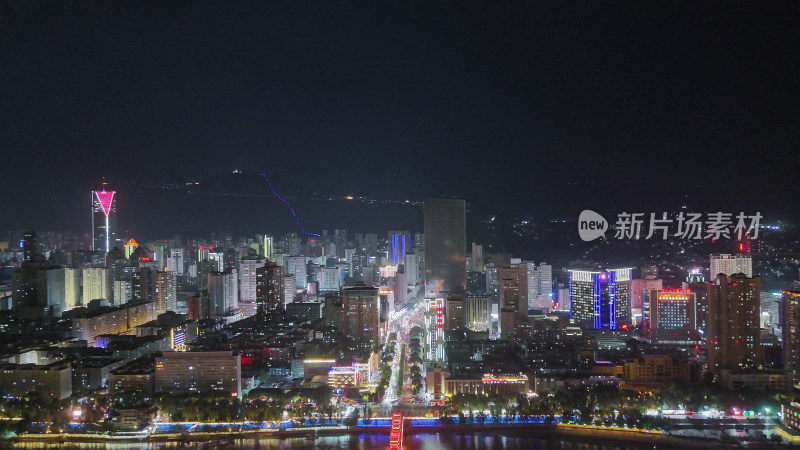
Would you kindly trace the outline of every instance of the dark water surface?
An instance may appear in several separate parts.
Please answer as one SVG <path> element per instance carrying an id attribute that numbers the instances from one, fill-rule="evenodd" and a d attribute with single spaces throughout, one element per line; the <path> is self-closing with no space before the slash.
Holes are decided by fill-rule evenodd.
<path id="1" fill-rule="evenodd" d="M 415 434 L 404 437 L 404 450 L 477 449 L 483 450 L 506 449 L 560 449 L 593 450 L 654 449 L 679 448 L 645 442 L 639 443 L 616 441 L 593 442 L 589 440 L 573 438 L 547 438 L 537 437 L 525 432 L 493 432 L 479 433 L 468 433 Z M 63 444 L 56 446 L 41 444 L 18 444 L 15 448 L 101 449 L 122 450 L 191 449 L 323 449 L 383 450 L 389 447 L 389 435 L 362 434 L 361 435 L 325 436 L 314 439 L 301 438 L 279 439 L 257 439 L 225 440 L 191 444 L 165 443 L 139 444 Z"/>

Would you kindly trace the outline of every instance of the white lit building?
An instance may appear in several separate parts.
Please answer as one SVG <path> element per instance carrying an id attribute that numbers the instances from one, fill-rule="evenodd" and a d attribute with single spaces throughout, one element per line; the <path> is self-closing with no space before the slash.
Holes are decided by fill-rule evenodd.
<path id="1" fill-rule="evenodd" d="M 718 274 L 722 273 L 728 276 L 739 273 L 743 273 L 748 277 L 753 277 L 752 264 L 752 259 L 750 256 L 739 254 L 735 255 L 727 254 L 710 255 L 710 278 L 715 279 Z"/>

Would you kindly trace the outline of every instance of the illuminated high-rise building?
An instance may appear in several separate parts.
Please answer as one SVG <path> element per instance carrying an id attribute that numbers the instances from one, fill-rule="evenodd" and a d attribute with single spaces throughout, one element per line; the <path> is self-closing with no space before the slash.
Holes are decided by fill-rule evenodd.
<path id="1" fill-rule="evenodd" d="M 394 265 L 403 264 L 405 260 L 406 252 L 411 250 L 411 236 L 409 231 L 389 231 L 388 235 L 389 241 L 389 256 L 392 264 Z"/>
<path id="2" fill-rule="evenodd" d="M 266 262 L 265 260 L 257 258 L 248 257 L 241 260 L 239 264 L 239 306 L 246 318 L 253 315 L 257 312 L 257 273 L 258 269 L 265 266 Z"/>
<path id="3" fill-rule="evenodd" d="M 351 340 L 353 347 L 357 348 L 370 349 L 379 342 L 379 293 L 377 288 L 365 286 L 362 282 L 353 287 L 342 289 L 342 299 L 344 318 L 342 325 L 342 333 Z"/>
<path id="4" fill-rule="evenodd" d="M 500 267 L 498 271 L 499 283 L 499 302 L 501 310 L 509 310 L 516 314 L 522 314 L 527 315 L 528 307 L 528 289 L 527 270 L 525 266 L 520 264 L 515 264 L 508 267 Z"/>
<path id="5" fill-rule="evenodd" d="M 661 279 L 649 278 L 644 279 L 635 279 L 631 280 L 631 313 L 637 323 L 647 319 L 647 312 L 644 307 L 648 295 L 651 290 L 661 290 L 663 286 Z"/>
<path id="6" fill-rule="evenodd" d="M 710 278 L 714 279 L 717 275 L 722 274 L 729 276 L 740 273 L 744 273 L 747 277 L 753 277 L 752 264 L 752 257 L 747 255 L 739 254 L 734 255 L 728 254 L 710 255 Z"/>
<path id="7" fill-rule="evenodd" d="M 209 317 L 222 317 L 228 315 L 238 308 L 238 299 L 237 278 L 236 269 L 231 272 L 222 273 L 218 272 L 212 272 L 208 274 L 209 312 Z"/>
<path id="8" fill-rule="evenodd" d="M 65 283 L 64 300 L 64 311 L 70 310 L 81 305 L 81 280 L 82 276 L 81 269 L 77 268 L 66 267 L 64 270 Z"/>
<path id="9" fill-rule="evenodd" d="M 319 277 L 318 279 L 320 292 L 334 292 L 340 290 L 341 275 L 338 267 L 322 267 L 319 271 Z"/>
<path id="10" fill-rule="evenodd" d="M 478 272 L 484 272 L 485 268 L 483 252 L 483 246 L 479 244 L 472 242 L 471 266 L 471 270 Z"/>
<path id="11" fill-rule="evenodd" d="M 414 286 L 418 284 L 420 279 L 420 270 L 419 257 L 416 253 L 412 252 L 407 252 L 405 257 L 404 270 L 406 275 L 406 279 L 408 286 Z"/>
<path id="12" fill-rule="evenodd" d="M 569 283 L 571 314 L 582 327 L 589 329 L 627 329 L 631 323 L 631 268 L 620 268 L 600 271 L 594 270 L 569 270 Z"/>
<path id="13" fill-rule="evenodd" d="M 456 330 L 465 326 L 465 314 L 464 299 L 459 295 L 449 295 L 445 300 L 445 330 L 451 331 L 452 330 Z"/>
<path id="14" fill-rule="evenodd" d="M 91 211 L 92 213 L 92 240 L 93 250 L 108 252 L 113 245 L 116 237 L 116 205 L 114 202 L 115 191 L 107 191 L 104 189 L 101 191 L 92 191 Z"/>
<path id="15" fill-rule="evenodd" d="M 174 272 L 178 275 L 183 275 L 184 273 L 185 253 L 183 248 L 172 248 L 168 250 L 168 255 L 166 263 L 166 270 L 170 272 Z"/>
<path id="16" fill-rule="evenodd" d="M 437 296 L 442 292 L 466 292 L 466 208 L 464 200 L 444 199 L 426 199 L 423 208 L 424 217 L 425 261 L 425 294 L 428 298 Z"/>
<path id="17" fill-rule="evenodd" d="M 467 328 L 477 331 L 485 331 L 490 329 L 490 314 L 491 302 L 489 297 L 466 297 L 463 302 L 464 312 L 464 323 Z"/>
<path id="18" fill-rule="evenodd" d="M 293 274 L 297 289 L 306 289 L 308 280 L 306 263 L 307 261 L 305 256 L 290 256 L 284 258 L 285 268 L 284 273 L 289 274 Z M 286 301 L 289 302 L 288 298 Z"/>
<path id="19" fill-rule="evenodd" d="M 274 238 L 270 234 L 262 235 L 261 250 L 261 255 L 268 260 L 272 260 L 274 249 Z"/>
<path id="20" fill-rule="evenodd" d="M 716 374 L 723 369 L 756 368 L 763 363 L 763 350 L 760 346 L 761 331 L 760 326 L 760 279 L 756 277 L 748 277 L 740 273 L 729 277 L 721 273 L 708 289 L 708 329 L 706 333 L 709 371 Z"/>
<path id="21" fill-rule="evenodd" d="M 544 262 L 540 263 L 538 266 L 532 262 L 525 263 L 527 274 L 527 309 L 538 309 L 548 311 L 552 306 L 552 267 Z"/>
<path id="22" fill-rule="evenodd" d="M 177 311 L 177 284 L 176 273 L 167 271 L 165 272 L 155 271 L 153 274 L 155 289 L 154 298 L 156 306 L 157 314 L 162 314 L 168 311 Z"/>
<path id="23" fill-rule="evenodd" d="M 795 383 L 800 382 L 800 291 L 791 291 L 785 290 L 781 292 L 782 296 L 782 333 L 784 344 L 784 359 L 785 369 L 792 372 Z"/>
<path id="24" fill-rule="evenodd" d="M 695 293 L 688 289 L 676 289 L 656 290 L 649 290 L 649 315 L 647 325 L 648 335 L 652 342 L 679 344 L 697 340 L 697 331 Z"/>
<path id="25" fill-rule="evenodd" d="M 111 299 L 111 287 L 109 273 L 109 269 L 102 267 L 87 267 L 82 269 L 83 289 L 83 304 L 87 306 L 90 301 L 97 299 Z"/>
<path id="26" fill-rule="evenodd" d="M 139 247 L 139 245 L 137 241 L 133 239 L 129 239 L 124 245 L 125 257 L 129 259 L 135 250 L 135 249 Z"/>
<path id="27" fill-rule="evenodd" d="M 267 262 L 262 266 L 256 268 L 256 298 L 257 310 L 263 313 L 275 310 L 279 308 L 284 308 L 286 303 L 285 294 L 283 287 L 283 267 L 271 262 Z M 293 285 L 291 287 L 293 291 L 297 288 Z"/>
<path id="28" fill-rule="evenodd" d="M 369 256 L 374 258 L 378 252 L 378 242 L 377 233 L 365 233 L 365 245 L 364 250 Z"/>

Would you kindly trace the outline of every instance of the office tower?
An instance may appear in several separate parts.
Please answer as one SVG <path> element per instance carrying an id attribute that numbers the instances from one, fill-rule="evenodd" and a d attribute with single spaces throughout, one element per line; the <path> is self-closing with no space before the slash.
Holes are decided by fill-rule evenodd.
<path id="1" fill-rule="evenodd" d="M 225 271 L 225 257 L 224 252 L 220 251 L 215 252 L 210 250 L 207 255 L 207 259 L 210 264 L 211 271 L 221 272 Z"/>
<path id="2" fill-rule="evenodd" d="M 378 253 L 378 242 L 377 233 L 365 233 L 365 242 L 364 251 L 371 257 L 375 257 Z"/>
<path id="3" fill-rule="evenodd" d="M 658 265 L 646 265 L 641 268 L 641 279 L 658 279 Z"/>
<path id="4" fill-rule="evenodd" d="M 513 264 L 510 266 L 500 267 L 498 271 L 499 285 L 499 294 L 500 308 L 511 310 L 515 313 L 519 313 L 527 315 L 528 307 L 528 276 L 526 266 L 521 264 Z"/>
<path id="5" fill-rule="evenodd" d="M 205 351 L 203 352 L 163 352 L 161 356 L 155 358 L 155 391 L 173 395 L 196 394 L 204 393 L 209 394 L 219 394 L 234 397 L 241 396 L 241 355 L 234 355 L 232 351 Z"/>
<path id="6" fill-rule="evenodd" d="M 445 291 L 450 292 L 463 293 L 466 289 L 466 229 L 465 204 L 464 200 L 439 199 L 428 199 L 424 201 L 423 211 L 424 215 L 425 257 L 425 297 L 434 297 Z"/>
<path id="7" fill-rule="evenodd" d="M 239 264 L 239 305 L 245 317 L 249 317 L 256 313 L 257 307 L 257 286 L 258 270 L 266 265 L 266 261 L 258 258 L 246 257 L 241 260 Z"/>
<path id="8" fill-rule="evenodd" d="M 62 312 L 66 311 L 66 300 L 65 296 L 66 286 L 65 268 L 59 267 L 54 267 L 46 270 L 46 302 L 44 302 L 55 317 L 60 316 Z"/>
<path id="9" fill-rule="evenodd" d="M 472 262 L 471 266 L 473 271 L 484 272 L 485 268 L 483 252 L 483 246 L 473 242 L 472 245 Z"/>
<path id="10" fill-rule="evenodd" d="M 162 314 L 169 311 L 177 312 L 177 280 L 175 272 L 168 272 L 154 271 L 153 276 L 155 289 L 154 298 L 157 314 Z"/>
<path id="11" fill-rule="evenodd" d="M 152 266 L 153 269 L 159 271 L 165 271 L 167 264 L 168 251 L 165 245 L 158 243 L 152 243 L 147 246 L 152 249 Z"/>
<path id="12" fill-rule="evenodd" d="M 721 274 L 716 277 L 714 284 L 709 286 L 708 297 L 708 329 L 706 333 L 709 371 L 716 374 L 723 369 L 756 368 L 763 362 L 763 354 L 760 344 L 761 331 L 759 326 L 760 306 L 760 280 L 757 276 L 751 278 L 741 274 L 729 276 Z"/>
<path id="13" fill-rule="evenodd" d="M 140 267 L 134 274 L 132 282 L 132 293 L 134 301 L 151 301 L 155 299 L 155 279 L 154 270 L 148 267 Z"/>
<path id="14" fill-rule="evenodd" d="M 413 252 L 407 252 L 405 256 L 404 271 L 406 275 L 406 279 L 408 286 L 415 286 L 419 283 L 420 277 L 419 262 L 418 255 Z"/>
<path id="15" fill-rule="evenodd" d="M 285 304 L 293 301 L 298 292 L 296 285 L 295 278 L 295 274 L 283 272 L 282 282 L 283 298 L 284 304 L 280 305 L 282 309 L 285 309 Z"/>
<path id="16" fill-rule="evenodd" d="M 552 266 L 542 262 L 538 266 L 532 262 L 525 263 L 527 274 L 527 308 L 532 309 L 539 309 L 547 311 L 552 307 Z"/>
<path id="17" fill-rule="evenodd" d="M 687 276 L 684 281 L 689 284 L 698 283 L 705 283 L 705 278 L 703 274 L 701 269 L 697 268 L 688 271 Z"/>
<path id="18" fill-rule="evenodd" d="M 344 258 L 347 265 L 347 276 L 353 277 L 353 257 L 356 252 L 356 248 L 349 247 L 344 250 Z"/>
<path id="19" fill-rule="evenodd" d="M 336 255 L 337 259 L 340 259 L 346 257 L 345 250 L 348 246 L 347 230 L 343 229 L 336 229 L 334 232 L 334 237 L 333 242 L 336 247 Z"/>
<path id="20" fill-rule="evenodd" d="M 793 378 L 796 384 L 800 379 L 800 291 L 791 291 L 785 290 L 781 291 L 782 297 L 782 333 L 784 345 L 784 361 L 785 369 L 792 372 Z"/>
<path id="21" fill-rule="evenodd" d="M 108 269 L 101 267 L 87 267 L 82 269 L 83 281 L 83 304 L 86 305 L 92 300 L 99 299 L 110 299 L 110 278 L 108 275 Z"/>
<path id="22" fill-rule="evenodd" d="M 644 304 L 647 296 L 651 290 L 659 291 L 663 287 L 661 279 L 649 278 L 647 279 L 635 279 L 631 280 L 631 312 L 633 317 L 639 322 L 647 319 L 647 312 L 645 311 Z"/>
<path id="23" fill-rule="evenodd" d="M 131 256 L 135 250 L 135 249 L 139 247 L 139 245 L 137 241 L 133 239 L 128 239 L 130 240 L 126 242 L 124 246 L 124 251 L 125 257 L 130 259 Z"/>
<path id="24" fill-rule="evenodd" d="M 649 337 L 653 343 L 672 343 L 679 344 L 697 340 L 697 332 L 695 294 L 689 289 L 673 289 L 659 290 L 653 289 L 649 291 L 649 312 L 647 328 Z"/>
<path id="25" fill-rule="evenodd" d="M 209 317 L 222 317 L 238 309 L 238 300 L 237 277 L 236 271 L 223 273 L 219 272 L 212 272 L 208 274 L 209 312 Z"/>
<path id="26" fill-rule="evenodd" d="M 413 248 L 416 250 L 420 251 L 424 250 L 425 246 L 425 238 L 424 233 L 417 232 L 414 234 L 413 241 Z"/>
<path id="27" fill-rule="evenodd" d="M 338 267 L 321 267 L 319 274 L 319 288 L 320 292 L 327 292 L 338 291 L 340 288 L 341 273 Z"/>
<path id="28" fill-rule="evenodd" d="M 464 323 L 467 328 L 477 331 L 482 331 L 489 330 L 490 326 L 490 310 L 491 302 L 489 297 L 468 297 L 463 301 L 464 313 Z"/>
<path id="29" fill-rule="evenodd" d="M 307 277 L 307 266 L 306 268 L 307 261 L 305 256 L 289 256 L 284 258 L 285 268 L 285 274 L 293 274 L 296 285 L 296 289 L 306 289 L 308 280 Z M 290 302 L 288 298 L 286 302 Z"/>
<path id="30" fill-rule="evenodd" d="M 301 240 L 296 233 L 292 232 L 283 237 L 283 246 L 284 252 L 290 255 L 295 256 L 301 254 Z"/>
<path id="31" fill-rule="evenodd" d="M 342 326 L 342 332 L 351 342 L 353 348 L 371 349 L 379 342 L 379 293 L 377 288 L 365 286 L 362 282 L 353 287 L 342 289 L 342 300 L 344 316 Z"/>
<path id="32" fill-rule="evenodd" d="M 266 262 L 263 266 L 256 269 L 256 300 L 258 309 L 263 312 L 273 311 L 279 308 L 283 308 L 287 302 L 284 298 L 283 281 L 283 268 L 272 262 Z"/>
<path id="33" fill-rule="evenodd" d="M 81 286 L 82 276 L 81 269 L 66 267 L 64 270 L 65 285 L 64 300 L 65 305 L 64 307 L 64 311 L 70 310 L 80 305 L 82 297 L 81 290 Z"/>
<path id="34" fill-rule="evenodd" d="M 115 280 L 113 283 L 113 290 L 115 302 L 118 304 L 123 304 L 133 299 L 132 282 L 127 280 Z"/>
<path id="35" fill-rule="evenodd" d="M 402 303 L 408 300 L 408 288 L 409 284 L 407 280 L 407 275 L 404 270 L 405 270 L 405 266 L 400 266 L 400 270 L 397 272 L 393 278 L 392 287 L 394 294 L 394 299 L 396 303 Z"/>
<path id="36" fill-rule="evenodd" d="M 445 330 L 449 331 L 458 329 L 465 326 L 465 319 L 464 300 L 459 294 L 450 294 L 445 300 Z"/>
<path id="37" fill-rule="evenodd" d="M 369 265 L 368 260 L 367 254 L 363 252 L 357 252 L 353 253 L 350 264 L 351 269 L 350 276 L 357 280 L 363 280 L 364 268 Z"/>
<path id="38" fill-rule="evenodd" d="M 206 246 L 200 245 L 199 247 L 198 245 L 197 256 L 197 261 L 200 262 L 204 261 L 208 261 L 210 252 L 213 251 L 213 246 Z"/>
<path id="39" fill-rule="evenodd" d="M 590 329 L 627 329 L 631 322 L 631 268 L 618 268 L 601 271 L 589 270 L 569 270 L 569 283 L 571 310 L 571 314 L 582 327 Z"/>
<path id="40" fill-rule="evenodd" d="M 23 261 L 27 262 L 32 261 L 34 257 L 37 253 L 36 242 L 36 233 L 33 231 L 26 231 L 23 235 Z"/>
<path id="41" fill-rule="evenodd" d="M 710 278 L 713 279 L 720 273 L 730 276 L 735 274 L 742 273 L 749 277 L 753 277 L 752 266 L 752 259 L 750 256 L 739 254 L 735 255 L 727 254 L 710 255 Z"/>
<path id="42" fill-rule="evenodd" d="M 487 295 L 494 297 L 499 295 L 499 278 L 498 267 L 494 263 L 490 263 L 485 266 L 486 288 Z"/>
<path id="43" fill-rule="evenodd" d="M 274 239 L 269 233 L 264 235 L 259 235 L 259 255 L 264 258 L 268 260 L 272 260 L 274 249 Z"/>
<path id="44" fill-rule="evenodd" d="M 389 253 L 391 264 L 395 265 L 404 264 L 406 252 L 411 250 L 411 239 L 410 232 L 406 231 L 388 231 L 389 247 Z"/>
<path id="45" fill-rule="evenodd" d="M 184 275 L 184 248 L 170 248 L 169 251 L 169 255 L 166 266 L 166 270 L 170 272 L 174 272 L 178 275 Z"/>
<path id="46" fill-rule="evenodd" d="M 559 311 L 571 311 L 571 306 L 569 292 L 569 288 L 563 286 L 563 283 L 560 283 L 558 290 L 558 294 L 557 298 L 558 304 L 556 310 Z"/>
<path id="47" fill-rule="evenodd" d="M 92 241 L 93 245 L 92 249 L 96 251 L 103 251 L 108 253 L 114 242 L 116 237 L 116 205 L 114 202 L 115 191 L 92 191 L 91 211 L 92 215 Z"/>

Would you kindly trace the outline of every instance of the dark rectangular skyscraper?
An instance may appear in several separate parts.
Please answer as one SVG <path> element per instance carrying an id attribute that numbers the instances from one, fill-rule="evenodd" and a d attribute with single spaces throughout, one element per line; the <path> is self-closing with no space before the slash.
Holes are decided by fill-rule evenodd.
<path id="1" fill-rule="evenodd" d="M 464 292 L 466 287 L 466 243 L 465 204 L 464 200 L 440 199 L 427 199 L 424 203 L 425 265 L 425 286 L 426 297 L 437 297 L 441 291 L 456 292 Z"/>

